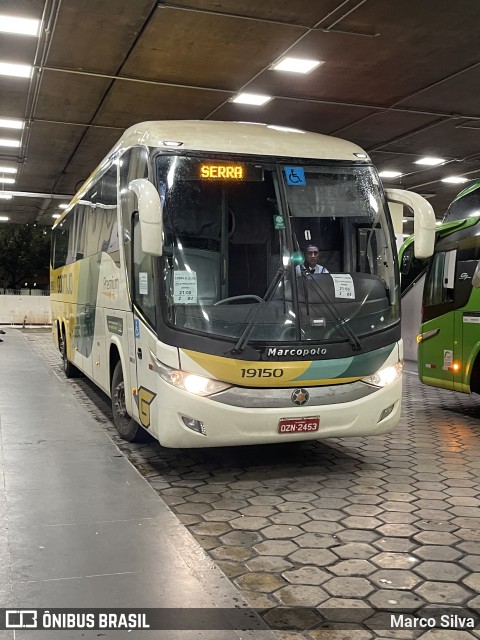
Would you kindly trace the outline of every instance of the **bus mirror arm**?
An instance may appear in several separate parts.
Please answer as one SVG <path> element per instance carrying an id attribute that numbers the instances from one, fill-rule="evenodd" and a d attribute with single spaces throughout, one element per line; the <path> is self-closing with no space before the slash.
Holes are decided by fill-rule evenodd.
<path id="1" fill-rule="evenodd" d="M 132 180 L 127 187 L 137 195 L 141 237 L 142 251 L 146 254 L 154 256 L 162 256 L 163 216 L 162 206 L 159 193 L 155 187 L 148 179 L 143 178 Z"/>
<path id="2" fill-rule="evenodd" d="M 414 192 L 400 189 L 386 189 L 387 201 L 398 203 L 406 206 L 413 210 L 414 216 L 414 254 L 416 258 L 427 258 L 433 255 L 435 239 L 436 223 L 435 214 L 431 205 L 423 196 Z"/>

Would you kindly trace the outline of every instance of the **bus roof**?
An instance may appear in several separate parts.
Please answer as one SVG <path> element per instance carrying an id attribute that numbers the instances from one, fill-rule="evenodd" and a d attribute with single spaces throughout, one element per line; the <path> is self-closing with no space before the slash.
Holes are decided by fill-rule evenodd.
<path id="1" fill-rule="evenodd" d="M 452 204 L 458 200 L 462 198 L 473 191 L 474 191 L 480 187 L 480 180 L 477 180 L 463 190 L 455 197 L 451 203 Z"/>
<path id="2" fill-rule="evenodd" d="M 293 157 L 328 160 L 370 161 L 365 151 L 356 145 L 335 137 L 272 125 L 256 123 L 217 121 L 178 121 L 151 121 L 139 123 L 127 129 L 105 160 L 118 150 L 136 145 L 166 148 L 163 141 L 176 141 L 182 143 L 179 149 L 223 153 Z M 361 158 L 354 154 L 363 154 Z"/>
<path id="3" fill-rule="evenodd" d="M 372 163 L 367 153 L 360 147 L 343 139 L 281 126 L 247 122 L 192 120 L 168 120 L 166 121 L 146 121 L 131 126 L 124 132 L 119 140 L 83 184 L 71 201 L 70 205 L 55 223 L 54 227 L 61 223 L 71 207 L 89 187 L 96 176 L 110 162 L 112 157 L 123 150 L 140 145 L 172 151 L 176 148 L 182 151 L 189 150 L 203 152 L 314 159 Z M 181 143 L 177 147 L 164 143 L 175 142 Z"/>

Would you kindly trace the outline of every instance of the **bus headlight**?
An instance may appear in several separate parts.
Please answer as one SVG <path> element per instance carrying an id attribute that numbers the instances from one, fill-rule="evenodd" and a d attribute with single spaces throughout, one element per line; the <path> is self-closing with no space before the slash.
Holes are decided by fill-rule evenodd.
<path id="1" fill-rule="evenodd" d="M 162 363 L 155 357 L 156 368 L 161 378 L 168 383 L 178 388 L 193 394 L 201 396 L 209 396 L 224 390 L 232 386 L 231 384 L 225 383 L 217 380 L 191 373 L 182 370 L 174 369 Z"/>
<path id="2" fill-rule="evenodd" d="M 386 367 L 380 369 L 373 375 L 362 378 L 363 382 L 379 387 L 384 387 L 392 383 L 400 377 L 402 373 L 403 367 L 403 362 L 399 362 L 394 365 Z"/>

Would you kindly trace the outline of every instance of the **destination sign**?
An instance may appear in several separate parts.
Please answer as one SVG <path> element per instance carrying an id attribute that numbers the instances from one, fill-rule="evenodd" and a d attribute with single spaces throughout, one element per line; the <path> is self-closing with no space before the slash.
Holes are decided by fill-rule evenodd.
<path id="1" fill-rule="evenodd" d="M 236 182 L 263 181 L 264 177 L 263 167 L 248 162 L 220 161 L 213 160 L 209 161 L 203 160 L 189 159 L 188 164 L 182 166 L 181 179 L 186 180 L 196 180 L 222 182 Z"/>

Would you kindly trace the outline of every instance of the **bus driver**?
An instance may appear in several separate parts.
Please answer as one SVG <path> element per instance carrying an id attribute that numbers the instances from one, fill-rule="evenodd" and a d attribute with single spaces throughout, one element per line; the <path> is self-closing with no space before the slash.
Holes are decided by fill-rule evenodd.
<path id="1" fill-rule="evenodd" d="M 328 274 L 329 272 L 326 268 L 318 263 L 319 249 L 316 245 L 308 245 L 304 252 L 306 258 L 306 262 L 305 266 L 306 272 L 312 274 L 319 273 L 323 273 Z M 295 269 L 298 276 L 301 272 L 301 267 L 299 264 Z"/>

